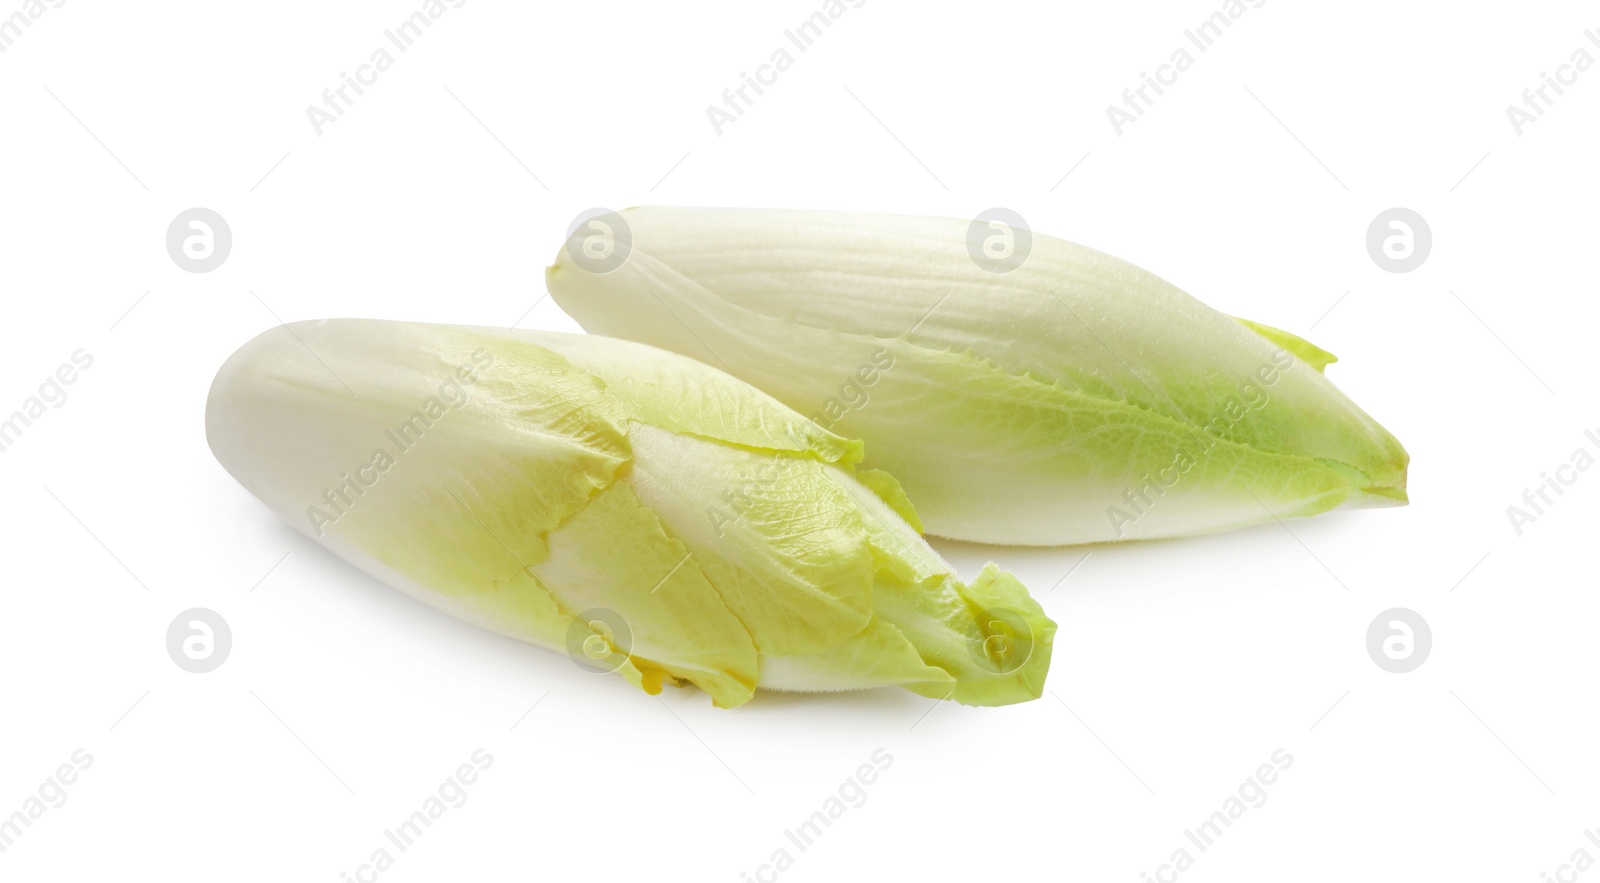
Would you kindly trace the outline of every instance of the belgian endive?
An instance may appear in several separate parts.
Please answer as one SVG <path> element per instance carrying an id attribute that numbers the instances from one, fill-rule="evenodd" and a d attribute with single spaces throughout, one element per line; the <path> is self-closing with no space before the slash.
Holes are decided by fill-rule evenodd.
<path id="1" fill-rule="evenodd" d="M 1014 577 L 991 566 L 967 585 L 919 537 L 916 516 L 892 477 L 856 468 L 863 446 L 818 427 L 764 394 L 700 362 L 640 344 L 592 336 L 361 320 L 326 320 L 274 328 L 244 345 L 222 366 L 211 389 L 205 420 L 211 449 L 231 475 L 291 524 L 389 585 L 492 631 L 567 652 L 588 669 L 615 671 L 652 694 L 668 683 L 692 682 L 723 707 L 742 704 L 758 689 L 829 691 L 892 685 L 973 705 L 1000 705 L 1037 698 L 1043 687 L 1055 627 Z"/>
<path id="2" fill-rule="evenodd" d="M 826 428 L 866 442 L 866 464 L 897 476 L 932 534 L 979 542 L 1052 545 L 1203 533 L 1340 508 L 1404 504 L 1407 455 L 1397 440 L 1322 376 L 1334 356 L 1286 332 L 1225 316 L 1137 266 L 1085 247 L 997 222 L 825 212 L 645 207 L 597 217 L 576 229 L 547 272 L 548 288 L 562 308 L 591 332 L 628 338 L 685 354 L 730 371 Z"/>

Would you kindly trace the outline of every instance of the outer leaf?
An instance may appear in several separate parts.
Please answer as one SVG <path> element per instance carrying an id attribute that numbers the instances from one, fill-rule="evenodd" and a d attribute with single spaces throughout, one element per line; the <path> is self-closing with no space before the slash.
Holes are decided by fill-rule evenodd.
<path id="1" fill-rule="evenodd" d="M 1337 356 L 1291 333 L 1263 324 L 1235 317 L 1239 323 L 1256 332 L 1269 341 L 1287 350 L 1300 360 L 1305 362 L 1320 373 L 1324 370 L 1325 366 L 1338 361 Z"/>

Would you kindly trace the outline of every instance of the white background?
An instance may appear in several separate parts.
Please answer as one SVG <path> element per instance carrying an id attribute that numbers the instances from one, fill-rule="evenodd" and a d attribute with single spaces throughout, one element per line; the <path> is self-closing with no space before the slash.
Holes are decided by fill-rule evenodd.
<path id="1" fill-rule="evenodd" d="M 720 137 L 705 113 L 819 4 L 518 4 L 472 1 L 447 12 L 319 137 L 305 114 L 421 3 L 69 3 L 43 12 L 0 56 L 4 135 L 0 139 L 0 412 L 10 413 L 80 347 L 95 363 L 0 459 L 5 574 L 0 626 L 0 815 L 15 811 L 79 747 L 94 763 L 0 858 L 3 880 L 162 879 L 343 880 L 478 747 L 495 762 L 382 880 L 752 879 L 779 847 L 795 858 L 782 881 L 886 878 L 1139 880 L 1188 846 L 1191 880 L 1531 880 L 1556 871 L 1600 824 L 1595 726 L 1595 538 L 1600 471 L 1587 473 L 1519 537 L 1505 511 L 1600 428 L 1593 380 L 1599 71 L 1588 71 L 1518 136 L 1504 110 L 1600 29 L 1592 4 L 1494 7 L 1364 2 L 1253 7 L 1120 137 L 1104 111 L 1179 46 L 1218 3 L 1020 4 L 869 2 L 851 9 Z M 281 524 L 216 465 L 203 439 L 203 403 L 213 372 L 236 346 L 280 320 L 353 316 L 575 330 L 543 292 L 542 271 L 580 210 L 654 202 L 873 210 L 963 216 L 1006 205 L 1040 231 L 1089 244 L 1148 267 L 1216 307 L 1303 334 L 1341 356 L 1328 375 L 1405 443 L 1413 456 L 1410 508 L 1344 513 L 1204 539 L 1038 552 L 935 542 L 969 579 L 991 557 L 1018 573 L 1061 626 L 1046 697 L 1024 706 L 976 710 L 891 690 L 823 698 L 768 695 L 728 712 L 689 689 L 654 699 L 555 654 L 475 631 L 381 586 Z M 233 626 L 233 655 L 213 674 L 189 675 L 168 659 L 163 636 L 175 614 L 194 605 L 216 609 Z M 1387 674 L 1366 656 L 1367 624 L 1394 605 L 1415 609 L 1433 626 L 1433 653 L 1415 673 Z M 1391 205 L 1417 209 L 1433 229 L 1433 253 L 1415 273 L 1386 273 L 1366 253 L 1367 224 Z M 164 250 L 167 224 L 192 205 L 220 211 L 235 236 L 231 256 L 213 273 L 186 273 Z M 1294 763 L 1208 852 L 1183 839 L 1280 747 Z M 784 839 L 880 747 L 894 763 L 807 852 Z"/>

